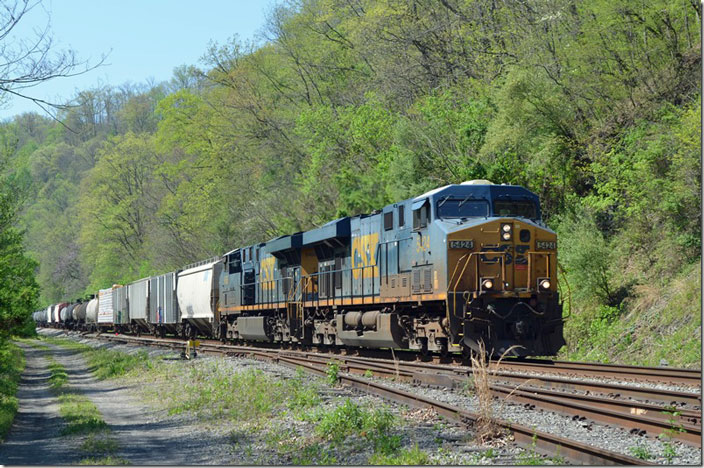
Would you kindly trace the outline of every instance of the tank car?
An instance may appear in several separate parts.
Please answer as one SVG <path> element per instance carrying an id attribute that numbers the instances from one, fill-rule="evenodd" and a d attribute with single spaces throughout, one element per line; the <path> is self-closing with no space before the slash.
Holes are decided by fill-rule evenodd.
<path id="1" fill-rule="evenodd" d="M 74 329 L 81 330 L 85 329 L 86 313 L 86 309 L 89 302 L 81 302 L 77 304 L 72 313 L 74 322 Z"/>
<path id="2" fill-rule="evenodd" d="M 68 304 L 67 302 L 63 302 L 56 305 L 54 309 L 54 317 L 53 317 L 56 328 L 65 328 L 65 310 L 63 318 L 60 313 L 65 309 Z"/>
<path id="3" fill-rule="evenodd" d="M 93 297 L 87 304 L 85 311 L 86 311 L 85 326 L 86 331 L 98 331 L 98 315 L 99 301 L 98 297 Z"/>

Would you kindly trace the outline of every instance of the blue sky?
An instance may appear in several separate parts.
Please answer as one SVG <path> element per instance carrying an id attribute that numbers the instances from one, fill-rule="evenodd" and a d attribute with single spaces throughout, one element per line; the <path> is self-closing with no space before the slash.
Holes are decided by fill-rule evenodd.
<path id="1" fill-rule="evenodd" d="M 158 82 L 169 79 L 175 67 L 182 65 L 202 65 L 200 60 L 211 40 L 222 44 L 235 34 L 241 39 L 256 39 L 265 22 L 266 14 L 276 2 L 272 0 L 87 0 L 44 0 L 43 4 L 24 17 L 16 30 L 18 35 L 31 35 L 32 29 L 43 29 L 49 19 L 56 49 L 72 48 L 80 58 L 97 62 L 103 54 L 108 54 L 105 65 L 81 76 L 55 79 L 25 91 L 33 96 L 55 102 L 67 100 L 81 90 L 102 85 L 119 85 L 126 82 L 141 83 L 150 78 Z M 0 109 L 0 120 L 28 111 L 42 112 L 35 104 L 26 100 L 14 98 Z"/>

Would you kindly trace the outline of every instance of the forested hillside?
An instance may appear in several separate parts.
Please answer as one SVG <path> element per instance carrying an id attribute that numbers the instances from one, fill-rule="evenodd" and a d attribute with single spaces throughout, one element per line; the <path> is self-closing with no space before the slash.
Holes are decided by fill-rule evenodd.
<path id="1" fill-rule="evenodd" d="M 298 0 L 272 10 L 261 43 L 250 44 L 234 39 L 204 51 L 204 63 L 178 68 L 170 82 L 153 85 L 128 85 L 81 91 L 57 122 L 41 114 L 26 114 L 0 125 L 2 155 L 9 161 L 7 175 L 26 197 L 21 219 L 27 250 L 37 263 L 42 304 L 78 297 L 109 285 L 168 270 L 250 243 L 317 226 L 339 216 L 366 212 L 441 185 L 477 178 L 526 186 L 540 195 L 547 224 L 559 233 L 559 258 L 568 279 L 571 301 L 565 356 L 657 364 L 663 357 L 673 364 L 691 364 L 700 361 L 701 325 L 700 4 L 693 0 L 616 0 L 509 2 L 490 0 Z"/>

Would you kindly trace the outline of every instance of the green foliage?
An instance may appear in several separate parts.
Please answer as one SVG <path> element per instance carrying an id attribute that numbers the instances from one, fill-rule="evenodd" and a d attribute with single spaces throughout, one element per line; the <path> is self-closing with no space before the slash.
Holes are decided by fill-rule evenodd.
<path id="1" fill-rule="evenodd" d="M 316 434 L 325 439 L 339 445 L 349 436 L 356 435 L 363 437 L 372 444 L 376 453 L 389 454 L 397 450 L 400 446 L 400 437 L 390 433 L 396 423 L 396 417 L 386 408 L 370 410 L 353 403 L 349 398 L 341 405 L 337 406 L 334 410 L 318 415 L 318 422 L 315 429 Z"/>
<path id="2" fill-rule="evenodd" d="M 110 455 L 107 456 L 98 458 L 91 457 L 80 460 L 79 465 L 105 466 L 130 465 L 129 461 L 123 458 Z"/>
<path id="3" fill-rule="evenodd" d="M 326 374 L 328 383 L 330 386 L 334 386 L 338 385 L 339 381 L 339 376 L 340 366 L 337 361 L 332 361 L 327 364 Z"/>
<path id="4" fill-rule="evenodd" d="M 222 368 L 220 364 L 191 367 L 185 378 L 185 384 L 174 386 L 171 393 L 180 395 L 167 404 L 170 414 L 176 414 L 187 411 L 196 413 L 208 418 L 224 418 L 234 421 L 255 421 L 286 408 L 296 412 L 316 405 L 320 399 L 315 383 L 304 383 L 302 376 L 286 380 L 275 379 L 258 370 L 247 370 L 231 373 Z"/>
<path id="5" fill-rule="evenodd" d="M 61 435 L 78 434 L 88 434 L 106 430 L 107 426 L 96 406 L 82 395 L 70 393 L 63 393 L 58 396 L 60 407 L 60 414 L 66 422 L 66 426 L 61 431 Z"/>
<path id="6" fill-rule="evenodd" d="M 100 349 L 91 349 L 88 353 L 88 361 L 96 377 L 101 380 L 118 377 L 126 374 L 135 369 L 149 368 L 151 364 L 148 354 L 144 351 L 140 351 L 134 354 L 127 354 L 122 352 Z"/>
<path id="7" fill-rule="evenodd" d="M 63 388 L 68 381 L 68 374 L 64 366 L 57 362 L 53 358 L 49 357 L 49 365 L 48 367 L 50 372 L 49 383 L 50 387 L 53 391 L 57 392 Z"/>
<path id="8" fill-rule="evenodd" d="M 22 350 L 16 345 L 7 340 L 0 337 L 0 441 L 4 438 L 11 426 L 18 408 L 18 400 L 16 397 L 18 386 L 25 364 L 24 356 Z"/>
<path id="9" fill-rule="evenodd" d="M 314 443 L 304 447 L 297 453 L 293 454 L 291 462 L 292 465 L 335 465 L 338 463 L 336 459 L 323 444 Z"/>
<path id="10" fill-rule="evenodd" d="M 647 447 L 642 445 L 638 445 L 633 447 L 629 447 L 629 452 L 635 457 L 644 460 L 648 460 L 653 458 L 652 454 Z"/>
<path id="11" fill-rule="evenodd" d="M 338 216 L 367 212 L 439 186 L 475 178 L 525 185 L 541 197 L 544 218 L 560 235 L 560 256 L 572 289 L 573 325 L 569 322 L 567 354 L 604 358 L 614 357 L 601 346 L 612 338 L 624 349 L 644 348 L 644 328 L 653 333 L 654 354 L 681 351 L 689 364 L 697 354 L 692 319 L 681 328 L 649 328 L 630 319 L 651 294 L 643 289 L 666 284 L 700 259 L 701 235 L 700 14 L 698 4 L 656 0 L 642 4 L 619 0 L 567 3 L 498 3 L 487 0 L 430 2 L 303 0 L 276 6 L 268 19 L 266 44 L 257 47 L 234 38 L 205 50 L 203 71 L 189 65 L 176 70 L 169 84 L 81 90 L 61 117 L 71 130 L 33 113 L 0 124 L 0 160 L 3 164 L 0 198 L 0 330 L 32 331 L 26 315 L 37 306 L 36 270 L 43 305 L 96 292 L 97 288 L 162 272 L 241 246 L 318 226 Z M 695 307 L 673 303 L 678 316 L 699 315 Z M 680 345 L 667 338 L 678 333 Z M 619 360 L 630 355 L 618 349 Z"/>
<path id="12" fill-rule="evenodd" d="M 369 465 L 403 465 L 408 466 L 427 465 L 431 464 L 431 460 L 427 453 L 419 449 L 417 445 L 414 445 L 411 449 L 400 449 L 397 454 L 392 455 L 376 452 L 368 460 Z"/>

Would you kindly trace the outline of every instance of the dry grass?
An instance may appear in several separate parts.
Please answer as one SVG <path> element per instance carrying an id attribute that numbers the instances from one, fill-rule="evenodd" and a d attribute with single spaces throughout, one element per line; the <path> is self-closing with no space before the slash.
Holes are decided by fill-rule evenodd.
<path id="1" fill-rule="evenodd" d="M 490 382 L 491 376 L 497 372 L 501 362 L 512 350 L 519 346 L 513 346 L 504 352 L 498 360 L 490 364 L 484 343 L 480 340 L 478 352 L 471 355 L 472 373 L 474 390 L 477 397 L 479 407 L 477 420 L 475 424 L 476 439 L 480 444 L 485 444 L 492 440 L 505 436 L 505 432 L 497 422 L 497 417 L 494 410 L 493 403 L 493 397 Z M 503 403 L 499 410 L 499 414 L 505 403 L 515 391 L 532 380 L 532 378 L 518 386 L 508 395 L 503 399 Z"/>

